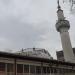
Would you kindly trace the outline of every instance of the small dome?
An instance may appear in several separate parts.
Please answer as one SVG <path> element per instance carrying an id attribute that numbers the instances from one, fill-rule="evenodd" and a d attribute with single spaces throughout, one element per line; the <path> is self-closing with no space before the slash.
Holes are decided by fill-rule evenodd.
<path id="1" fill-rule="evenodd" d="M 28 48 L 26 49 L 22 49 L 22 50 L 17 52 L 17 54 L 28 56 L 35 57 L 44 58 L 49 59 L 53 59 L 48 51 L 44 49 L 38 48 Z"/>

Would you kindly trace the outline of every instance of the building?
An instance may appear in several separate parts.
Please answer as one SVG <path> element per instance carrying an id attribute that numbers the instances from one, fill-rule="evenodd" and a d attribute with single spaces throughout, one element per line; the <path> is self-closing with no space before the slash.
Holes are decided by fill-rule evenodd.
<path id="1" fill-rule="evenodd" d="M 64 62 L 60 61 L 47 58 L 42 58 L 44 57 L 40 58 L 40 57 L 27 56 L 23 54 L 24 55 L 14 53 L 0 52 L 0 75 L 75 75 L 75 63 Z"/>
<path id="2" fill-rule="evenodd" d="M 69 27 L 69 22 L 66 20 L 65 20 L 63 16 L 63 11 L 60 9 L 59 2 L 58 0 L 58 12 L 57 10 L 58 16 L 58 22 L 56 24 L 57 31 L 59 31 L 62 36 L 63 47 L 65 56 L 65 59 L 70 61 L 71 62 L 65 61 L 67 62 L 63 61 L 54 60 L 48 52 L 48 51 L 44 49 L 40 49 L 32 48 L 32 50 L 30 49 L 23 49 L 20 51 L 15 53 L 1 52 L 0 53 L 0 75 L 75 75 L 75 64 L 73 60 L 69 58 L 66 58 L 70 56 L 69 55 L 73 58 L 72 51 L 70 50 L 71 48 L 70 40 L 68 38 L 69 37 L 68 31 Z M 65 47 L 64 45 L 65 43 L 70 43 Z M 66 32 L 66 35 L 68 35 L 68 36 L 65 36 L 62 34 L 64 33 Z M 68 41 L 67 39 L 67 41 L 63 38 L 67 37 Z M 69 52 L 66 50 L 69 49 Z M 60 23 L 61 22 L 63 23 Z M 68 25 L 67 23 L 68 22 Z"/>
<path id="3" fill-rule="evenodd" d="M 61 51 L 57 51 L 56 53 L 57 57 L 57 60 L 61 61 L 65 61 L 64 56 L 64 54 L 62 50 Z M 75 48 L 73 48 L 73 51 L 75 57 Z"/>

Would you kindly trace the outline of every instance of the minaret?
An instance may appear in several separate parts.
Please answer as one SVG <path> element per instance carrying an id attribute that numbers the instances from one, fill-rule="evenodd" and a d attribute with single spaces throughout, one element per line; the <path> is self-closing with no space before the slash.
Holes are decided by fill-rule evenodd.
<path id="1" fill-rule="evenodd" d="M 61 8 L 59 4 L 59 0 L 58 1 L 58 8 L 57 13 L 58 19 L 56 25 L 56 29 L 59 33 L 60 32 L 61 39 L 63 51 L 64 53 L 64 58 L 66 62 L 70 62 L 75 63 L 75 59 L 72 48 L 70 39 L 68 30 L 70 29 L 70 25 L 68 20 L 65 20 L 64 13 L 63 15 L 63 10 L 61 10 Z"/>

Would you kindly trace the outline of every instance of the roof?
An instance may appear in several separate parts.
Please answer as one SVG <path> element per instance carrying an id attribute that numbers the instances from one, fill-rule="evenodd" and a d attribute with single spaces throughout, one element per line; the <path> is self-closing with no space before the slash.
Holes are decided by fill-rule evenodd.
<path id="1" fill-rule="evenodd" d="M 33 57 L 25 56 L 17 54 L 12 53 L 0 52 L 0 57 L 5 57 L 17 59 L 28 60 L 41 62 L 54 64 L 59 64 L 64 65 L 75 66 L 75 63 L 65 62 L 60 61 L 56 60 L 54 60 L 43 58 Z"/>

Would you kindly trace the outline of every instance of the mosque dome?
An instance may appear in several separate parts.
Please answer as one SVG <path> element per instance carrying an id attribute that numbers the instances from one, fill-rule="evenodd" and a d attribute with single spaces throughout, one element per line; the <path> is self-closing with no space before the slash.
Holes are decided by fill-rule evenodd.
<path id="1" fill-rule="evenodd" d="M 53 59 L 49 52 L 47 50 L 39 48 L 26 48 L 28 49 L 23 49 L 17 52 L 17 54 L 28 56 L 41 58 L 52 59 Z"/>

